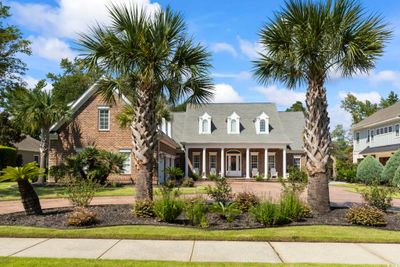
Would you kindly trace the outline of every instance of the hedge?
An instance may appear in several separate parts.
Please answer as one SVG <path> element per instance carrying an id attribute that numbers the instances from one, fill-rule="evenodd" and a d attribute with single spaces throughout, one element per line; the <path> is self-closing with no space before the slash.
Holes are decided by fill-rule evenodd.
<path id="1" fill-rule="evenodd" d="M 395 172 L 393 180 L 393 184 L 399 186 L 400 186 L 400 165 Z"/>
<path id="2" fill-rule="evenodd" d="M 399 168 L 400 164 L 400 150 L 399 150 L 393 154 L 387 162 L 384 168 L 382 175 L 382 180 L 385 182 L 391 182 L 393 181 L 396 170 Z"/>
<path id="3" fill-rule="evenodd" d="M 368 156 L 362 160 L 359 164 L 357 168 L 357 180 L 358 180 L 364 183 L 369 184 L 375 182 L 381 182 L 381 176 L 384 168 L 382 164 L 372 156 Z"/>
<path id="4" fill-rule="evenodd" d="M 0 170 L 7 167 L 8 166 L 17 166 L 18 160 L 17 150 L 14 148 L 0 145 Z"/>

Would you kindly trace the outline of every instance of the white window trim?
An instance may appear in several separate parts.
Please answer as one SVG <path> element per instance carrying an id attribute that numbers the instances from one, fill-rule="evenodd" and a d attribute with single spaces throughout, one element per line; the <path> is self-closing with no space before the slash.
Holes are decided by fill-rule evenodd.
<path id="1" fill-rule="evenodd" d="M 300 163 L 299 167 L 300 171 L 302 167 L 301 164 L 301 156 L 299 155 L 294 155 L 293 158 L 293 166 L 294 164 L 295 159 L 299 159 Z"/>
<path id="2" fill-rule="evenodd" d="M 264 112 L 262 112 L 256 119 L 255 123 L 256 131 L 257 134 L 269 134 L 269 116 Z M 265 131 L 262 132 L 261 129 L 261 120 L 264 120 L 265 122 Z"/>
<path id="3" fill-rule="evenodd" d="M 201 116 L 199 118 L 199 134 L 211 134 L 211 119 L 212 117 L 206 112 Z M 203 121 L 207 121 L 208 126 L 207 131 L 203 131 Z"/>
<path id="4" fill-rule="evenodd" d="M 39 165 L 40 161 L 40 155 L 38 154 L 34 154 L 33 157 L 33 161 L 38 163 Z M 37 162 L 35 159 L 37 156 Z"/>
<path id="5" fill-rule="evenodd" d="M 234 112 L 228 117 L 227 122 L 227 133 L 230 134 L 240 134 L 240 116 L 235 112 Z M 231 126 L 231 122 L 232 120 L 236 120 L 236 129 L 233 130 L 235 131 L 232 131 Z"/>
<path id="6" fill-rule="evenodd" d="M 194 162 L 195 162 L 194 160 L 195 156 L 199 156 L 199 162 L 198 173 L 199 171 L 198 175 L 201 171 L 201 168 L 200 170 L 201 164 L 201 152 L 193 152 L 192 155 L 192 162 L 193 170 L 195 169 Z"/>
<path id="7" fill-rule="evenodd" d="M 250 153 L 250 157 L 249 161 L 251 169 L 253 169 L 252 164 L 252 156 L 257 156 L 257 169 L 259 169 L 259 153 L 257 152 L 252 152 Z"/>
<path id="8" fill-rule="evenodd" d="M 131 159 L 132 150 L 130 149 L 120 149 L 119 152 L 122 153 L 129 153 L 129 158 L 128 156 L 129 162 L 129 169 L 126 173 L 124 170 L 121 174 L 131 175 L 129 174 L 131 174 L 132 166 L 132 157 Z"/>
<path id="9" fill-rule="evenodd" d="M 216 158 L 215 165 L 215 169 L 217 169 L 218 160 L 217 153 L 218 152 L 209 152 L 209 162 L 208 166 L 210 171 L 211 169 L 211 156 L 215 156 Z"/>
<path id="10" fill-rule="evenodd" d="M 98 131 L 110 131 L 110 107 L 108 106 L 99 106 L 98 109 Z M 107 129 L 100 129 L 100 110 L 107 110 L 108 112 L 108 120 Z"/>
<path id="11" fill-rule="evenodd" d="M 267 158 L 268 164 L 268 168 L 271 169 L 271 167 L 269 163 L 270 163 L 269 160 L 268 156 L 269 157 L 270 156 L 274 156 L 274 167 L 276 170 L 276 152 L 268 152 Z"/>

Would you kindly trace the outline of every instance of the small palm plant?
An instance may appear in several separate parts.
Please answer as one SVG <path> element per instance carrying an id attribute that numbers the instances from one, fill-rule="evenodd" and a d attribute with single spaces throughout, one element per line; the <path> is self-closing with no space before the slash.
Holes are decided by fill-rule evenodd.
<path id="1" fill-rule="evenodd" d="M 23 206 L 27 215 L 38 215 L 42 214 L 42 211 L 38 196 L 35 191 L 29 180 L 29 179 L 33 177 L 37 177 L 44 174 L 44 169 L 38 168 L 36 162 L 32 162 L 26 164 L 21 167 L 7 167 L 1 171 L 0 182 L 7 181 L 15 181 L 17 182 Z"/>

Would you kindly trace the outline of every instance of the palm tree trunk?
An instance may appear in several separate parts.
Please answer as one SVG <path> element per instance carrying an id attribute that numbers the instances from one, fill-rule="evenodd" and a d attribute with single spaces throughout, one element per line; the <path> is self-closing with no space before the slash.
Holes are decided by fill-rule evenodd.
<path id="1" fill-rule="evenodd" d="M 26 179 L 18 179 L 18 181 L 17 181 L 20 194 L 22 203 L 24 208 L 27 215 L 41 215 L 42 211 L 39 199 L 30 182 Z"/>
<path id="2" fill-rule="evenodd" d="M 47 158 L 48 160 L 49 148 L 49 137 L 50 135 L 49 128 L 42 128 L 41 130 L 41 134 L 40 153 L 40 160 L 39 167 L 45 169 L 47 165 L 46 162 Z M 44 184 L 45 182 L 45 177 L 43 173 L 38 179 L 38 183 L 40 184 Z"/>
<path id="3" fill-rule="evenodd" d="M 309 206 L 314 214 L 323 214 L 329 212 L 330 208 L 329 195 L 329 188 L 327 172 L 328 172 L 328 162 L 330 155 L 330 146 L 329 119 L 327 109 L 327 105 L 326 92 L 323 86 L 323 79 L 319 81 L 310 81 L 309 84 L 306 96 L 307 114 L 304 136 L 304 141 L 306 156 L 306 164 L 309 176 L 308 185 L 308 193 L 307 198 Z"/>
<path id="4" fill-rule="evenodd" d="M 155 149 L 157 128 L 156 115 L 156 102 L 157 96 L 154 94 L 151 86 L 141 85 L 137 91 L 137 96 L 134 108 L 134 118 L 131 126 L 133 147 L 132 151 L 137 171 L 136 178 L 136 199 L 145 200 L 152 200 L 153 196 L 153 188 L 152 181 L 154 169 L 155 157 Z"/>

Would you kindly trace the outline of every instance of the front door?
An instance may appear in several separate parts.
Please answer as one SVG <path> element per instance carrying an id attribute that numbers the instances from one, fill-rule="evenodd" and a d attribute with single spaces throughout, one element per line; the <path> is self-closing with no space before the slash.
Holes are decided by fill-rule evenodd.
<path id="1" fill-rule="evenodd" d="M 227 176 L 236 176 L 240 177 L 242 176 L 241 169 L 241 155 L 239 154 L 228 154 L 227 157 Z"/>

